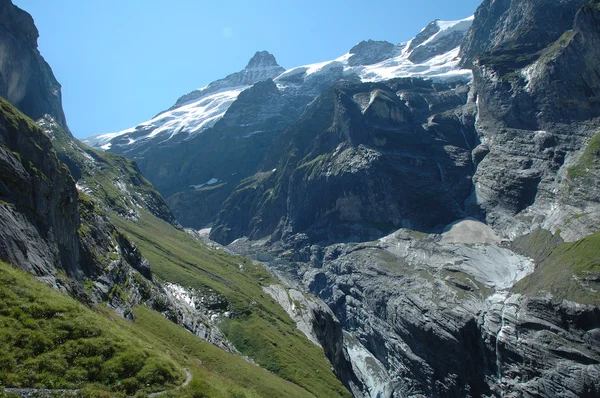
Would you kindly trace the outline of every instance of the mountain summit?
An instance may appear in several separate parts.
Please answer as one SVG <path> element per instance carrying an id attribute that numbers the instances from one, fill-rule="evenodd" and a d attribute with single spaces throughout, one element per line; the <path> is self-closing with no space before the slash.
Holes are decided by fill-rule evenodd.
<path id="1" fill-rule="evenodd" d="M 267 51 L 258 51 L 250 60 L 248 64 L 245 69 L 262 68 L 268 68 L 272 67 L 281 68 L 278 64 L 274 56 Z"/>

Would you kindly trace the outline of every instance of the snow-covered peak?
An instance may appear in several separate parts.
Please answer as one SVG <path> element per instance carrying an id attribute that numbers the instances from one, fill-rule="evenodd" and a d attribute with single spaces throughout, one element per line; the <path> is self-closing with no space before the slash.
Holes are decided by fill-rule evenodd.
<path id="1" fill-rule="evenodd" d="M 231 74 L 224 78 L 211 83 L 204 87 L 189 93 L 179 98 L 176 103 L 170 110 L 176 108 L 192 101 L 195 101 L 209 94 L 220 90 L 242 86 L 250 86 L 258 82 L 274 78 L 286 70 L 278 65 L 274 56 L 266 51 L 259 51 L 252 57 L 247 65 L 242 71 Z"/>
<path id="2" fill-rule="evenodd" d="M 222 118 L 241 92 L 261 81 L 273 79 L 283 94 L 316 97 L 325 89 L 341 79 L 359 82 L 381 81 L 404 77 L 418 77 L 436 80 L 454 80 L 467 81 L 471 79 L 471 71 L 459 69 L 459 47 L 473 20 L 473 16 L 461 20 L 453 21 L 436 20 L 428 24 L 413 40 L 397 45 L 383 41 L 362 41 L 345 54 L 333 60 L 301 66 L 287 70 L 278 65 L 274 56 L 266 51 L 257 52 L 242 71 L 234 73 L 179 98 L 175 105 L 151 120 L 127 130 L 88 138 L 84 142 L 95 147 L 107 150 L 115 146 L 126 147 L 144 140 L 156 138 L 162 142 L 182 133 L 190 136 L 201 133 L 212 126 Z"/>
<path id="3" fill-rule="evenodd" d="M 458 54 L 461 42 L 473 22 L 473 15 L 467 18 L 455 21 L 446 21 L 436 20 L 427 25 L 417 36 L 406 43 L 402 43 L 396 46 L 391 43 L 379 41 L 363 41 L 352 48 L 350 52 L 334 60 L 306 65 L 290 69 L 278 76 L 275 80 L 281 90 L 301 88 L 312 82 L 319 81 L 335 80 L 343 77 L 349 79 L 356 78 L 364 82 L 380 81 L 404 77 L 416 77 L 429 78 L 435 80 L 459 80 L 466 81 L 471 78 L 471 70 L 460 70 Z"/>
<path id="4" fill-rule="evenodd" d="M 410 43 L 405 50 L 410 60 L 416 63 L 424 62 L 428 59 L 442 54 L 461 45 L 462 40 L 471 26 L 474 18 L 474 15 L 464 19 L 452 21 L 435 20 L 426 26 Z"/>

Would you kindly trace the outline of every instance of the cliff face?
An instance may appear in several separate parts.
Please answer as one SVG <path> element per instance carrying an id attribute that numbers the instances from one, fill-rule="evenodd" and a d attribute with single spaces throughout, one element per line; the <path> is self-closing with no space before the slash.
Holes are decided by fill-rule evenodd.
<path id="1" fill-rule="evenodd" d="M 489 155 L 482 160 L 474 177 L 475 189 L 473 199 L 484 211 L 489 222 L 513 237 L 531 228 L 531 218 L 538 225 L 554 231 L 564 228 L 564 237 L 569 240 L 577 239 L 596 231 L 598 217 L 594 202 L 568 193 L 582 191 L 582 184 L 598 172 L 592 167 L 586 167 L 587 179 L 573 170 L 585 148 L 597 132 L 597 118 L 600 114 L 598 99 L 600 91 L 598 73 L 600 66 L 598 61 L 599 19 L 597 2 L 591 2 L 581 7 L 573 18 L 570 28 L 540 51 L 522 52 L 495 50 L 475 56 L 473 94 L 476 98 L 478 113 L 476 127 L 482 143 L 489 149 Z M 585 214 L 581 221 L 576 221 L 578 214 Z M 542 21 L 534 21 L 531 26 L 539 26 Z M 585 188 L 594 190 L 593 185 Z M 574 221 L 577 227 L 569 225 Z"/>
<path id="2" fill-rule="evenodd" d="M 61 86 L 56 80 L 51 69 L 39 52 L 37 48 L 38 31 L 31 16 L 24 11 L 13 5 L 11 0 L 1 0 L 0 5 L 0 95 L 33 119 L 37 120 L 47 114 L 51 115 L 63 129 L 67 129 L 65 116 L 62 108 L 61 91 Z"/>
<path id="3" fill-rule="evenodd" d="M 70 275 L 81 274 L 79 243 L 77 232 L 80 223 L 77 194 L 74 182 L 67 168 L 59 162 L 48 138 L 40 129 L 8 103 L 2 99 L 2 112 L 0 122 L 0 133 L 2 168 L 2 177 L 0 195 L 2 202 L 0 209 L 2 213 L 2 257 L 13 264 L 18 264 L 28 271 L 38 275 L 55 275 L 59 269 Z"/>

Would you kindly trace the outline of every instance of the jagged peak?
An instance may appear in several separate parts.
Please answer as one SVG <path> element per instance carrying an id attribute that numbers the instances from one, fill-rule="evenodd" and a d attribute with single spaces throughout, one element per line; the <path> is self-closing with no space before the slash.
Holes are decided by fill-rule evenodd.
<path id="1" fill-rule="evenodd" d="M 274 67 L 280 67 L 275 58 L 272 54 L 267 51 L 257 51 L 253 57 L 249 61 L 245 69 L 265 68 Z"/>

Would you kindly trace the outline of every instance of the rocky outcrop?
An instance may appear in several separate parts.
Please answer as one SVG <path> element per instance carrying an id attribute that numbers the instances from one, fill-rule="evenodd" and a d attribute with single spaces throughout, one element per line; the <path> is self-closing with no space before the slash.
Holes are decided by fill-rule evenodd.
<path id="1" fill-rule="evenodd" d="M 5 98 L 32 119 L 36 120 L 47 114 L 51 115 L 63 128 L 67 129 L 65 116 L 62 108 L 61 87 L 55 78 L 51 69 L 39 52 L 37 48 L 38 31 L 31 16 L 26 12 L 13 5 L 11 0 L 1 0 L 0 5 L 0 96 Z"/>
<path id="2" fill-rule="evenodd" d="M 343 374 L 352 376 L 345 382 L 356 396 L 427 396 L 436 397 L 457 396 L 593 396 L 599 391 L 600 351 L 596 336 L 600 326 L 598 307 L 514 292 L 514 282 L 528 279 L 534 269 L 534 261 L 501 243 L 489 226 L 475 220 L 465 220 L 448 227 L 441 235 L 430 235 L 408 230 L 400 230 L 375 242 L 354 244 L 310 245 L 300 249 L 284 242 L 269 244 L 239 240 L 230 247 L 241 253 L 262 257 L 273 267 L 295 281 L 329 305 L 343 329 L 342 334 L 336 332 L 335 323 L 326 322 L 327 317 L 316 317 L 315 330 L 331 362 Z"/>

